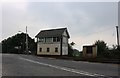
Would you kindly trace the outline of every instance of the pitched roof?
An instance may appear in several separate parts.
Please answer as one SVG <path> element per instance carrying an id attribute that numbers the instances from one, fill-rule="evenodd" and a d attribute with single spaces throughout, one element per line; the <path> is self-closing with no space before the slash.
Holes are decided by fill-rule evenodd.
<path id="1" fill-rule="evenodd" d="M 68 33 L 67 28 L 58 28 L 60 29 L 56 29 L 44 30 L 40 31 L 35 37 L 39 37 L 37 38 L 42 37 L 61 37 L 64 31 L 66 30 L 68 37 L 69 38 L 70 37 Z"/>

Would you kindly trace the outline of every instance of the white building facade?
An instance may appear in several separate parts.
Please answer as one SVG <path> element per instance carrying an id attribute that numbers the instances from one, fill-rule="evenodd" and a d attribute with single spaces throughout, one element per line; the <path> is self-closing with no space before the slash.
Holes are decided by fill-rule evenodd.
<path id="1" fill-rule="evenodd" d="M 68 33 L 67 28 L 62 28 L 58 29 L 54 29 L 48 30 L 43 30 L 36 35 L 37 41 L 37 55 L 68 55 L 68 40 L 70 37 Z"/>

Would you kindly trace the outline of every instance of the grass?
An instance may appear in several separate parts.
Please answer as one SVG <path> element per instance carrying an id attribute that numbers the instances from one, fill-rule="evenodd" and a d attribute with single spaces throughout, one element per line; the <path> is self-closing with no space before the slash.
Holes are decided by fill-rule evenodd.
<path id="1" fill-rule="evenodd" d="M 38 55 L 36 56 L 44 57 L 48 57 L 58 59 L 63 59 L 68 60 L 81 61 L 86 61 L 93 62 L 106 63 L 116 64 L 120 64 L 120 57 L 119 59 L 107 58 L 100 57 L 94 58 L 84 58 L 81 56 L 77 57 L 73 56 L 63 56 L 49 55 Z M 9 53 L 8 52 L 8 54 L 9 54 Z"/>
<path id="2" fill-rule="evenodd" d="M 59 59 L 71 60 L 78 61 L 82 61 L 95 62 L 106 63 L 119 64 L 120 64 L 120 59 L 116 59 L 104 58 L 96 57 L 98 58 L 86 58 L 80 57 L 66 56 L 56 56 L 52 55 L 54 56 L 49 55 L 45 56 L 47 55 L 43 55 L 40 57 L 48 57 L 52 58 Z"/>
<path id="3" fill-rule="evenodd" d="M 74 58 L 75 61 L 84 61 L 95 62 L 106 63 L 119 64 L 120 64 L 120 59 L 116 59 L 104 58 L 96 57 L 98 58 L 86 58 L 88 59 L 84 58 Z"/>

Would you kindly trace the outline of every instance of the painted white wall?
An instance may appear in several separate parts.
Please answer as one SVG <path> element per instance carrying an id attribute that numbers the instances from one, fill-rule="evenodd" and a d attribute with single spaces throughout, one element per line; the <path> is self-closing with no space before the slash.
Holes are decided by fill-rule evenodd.
<path id="1" fill-rule="evenodd" d="M 60 53 L 61 49 L 60 51 L 61 47 L 60 42 L 51 42 L 51 40 L 53 39 L 48 39 L 48 42 L 50 40 L 50 42 L 44 43 L 46 42 L 38 42 L 37 47 L 37 55 L 60 55 L 61 51 Z M 62 55 L 68 55 L 68 41 L 67 34 L 66 30 L 65 30 L 62 35 L 63 35 L 62 46 Z M 55 52 L 55 48 L 58 47 L 58 52 Z M 50 48 L 50 52 L 47 52 L 47 48 Z M 39 48 L 42 48 L 42 52 L 39 51 Z"/>
<path id="2" fill-rule="evenodd" d="M 66 31 L 64 31 L 63 36 L 63 40 L 62 44 L 63 42 L 62 47 L 62 55 L 68 55 L 68 40 Z"/>
<path id="3" fill-rule="evenodd" d="M 63 33 L 63 35 L 67 37 L 66 29 Z"/>
<path id="4" fill-rule="evenodd" d="M 37 50 L 37 54 L 40 55 L 60 55 L 60 42 L 56 42 L 58 43 L 46 44 L 44 44 L 38 43 Z M 58 47 L 58 52 L 55 52 L 55 48 Z M 47 52 L 47 48 L 50 48 L 50 52 Z M 42 52 L 39 51 L 39 48 L 42 48 Z"/>
<path id="5" fill-rule="evenodd" d="M 63 44 L 62 49 L 62 55 L 68 55 L 68 45 L 67 44 Z"/>

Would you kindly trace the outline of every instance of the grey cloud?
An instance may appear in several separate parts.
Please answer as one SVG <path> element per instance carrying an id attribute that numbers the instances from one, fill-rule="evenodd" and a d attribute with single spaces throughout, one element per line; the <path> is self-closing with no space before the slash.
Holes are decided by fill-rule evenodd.
<path id="1" fill-rule="evenodd" d="M 62 2 L 58 3 L 54 2 L 32 2 L 30 3 L 26 3 L 29 5 L 26 5 L 25 10 L 23 6 L 23 8 L 12 7 L 13 4 L 3 5 L 3 12 L 2 10 L 3 16 L 3 32 L 4 36 L 3 38 L 11 35 L 21 29 L 21 30 L 25 30 L 25 26 L 28 25 L 28 29 L 30 36 L 34 37 L 41 29 L 50 28 L 63 27 L 67 27 L 70 33 L 71 37 L 71 42 L 75 38 L 79 39 L 80 38 L 84 39 L 87 35 L 89 33 L 93 33 L 97 31 L 106 29 L 107 28 L 115 26 L 118 22 L 117 23 L 118 17 L 117 12 L 118 14 L 117 7 L 117 1 L 116 3 L 114 2 Z M 104 35 L 104 37 L 107 37 L 107 35 Z M 110 35 L 111 35 L 111 33 L 107 34 Z M 91 36 L 94 37 L 95 39 L 95 36 Z M 19 25 L 19 27 L 16 26 Z M 22 3 L 21 6 L 23 5 Z"/>
<path id="2" fill-rule="evenodd" d="M 85 33 L 93 32 L 92 31 L 96 30 L 96 28 L 99 28 L 113 26 L 117 23 L 117 3 L 111 2 L 92 2 L 94 3 L 86 2 L 76 2 L 68 3 L 70 2 L 64 3 L 40 3 L 42 2 L 38 3 L 34 2 L 36 3 L 31 3 L 29 8 L 29 12 L 32 16 L 36 17 L 39 22 L 48 24 L 49 25 L 52 27 L 61 26 L 67 26 L 74 34 L 78 32 L 85 34 L 84 30 L 89 30 Z M 88 29 L 92 27 L 92 29 L 90 30 Z"/>

